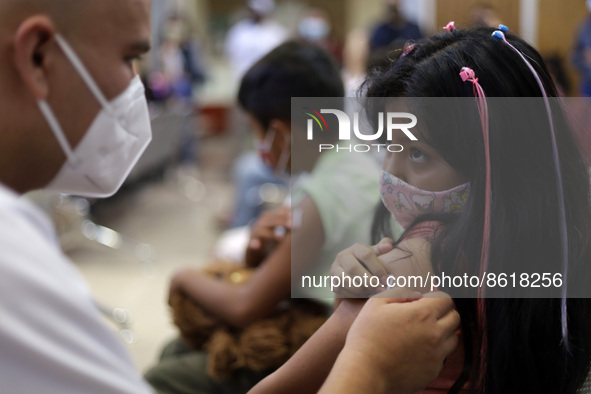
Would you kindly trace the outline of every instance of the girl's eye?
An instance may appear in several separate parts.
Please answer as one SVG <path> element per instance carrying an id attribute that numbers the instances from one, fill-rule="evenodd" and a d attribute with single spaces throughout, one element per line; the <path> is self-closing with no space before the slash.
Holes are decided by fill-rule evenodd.
<path id="1" fill-rule="evenodd" d="M 411 148 L 410 151 L 410 159 L 416 162 L 423 162 L 426 160 L 427 156 L 421 151 L 415 148 Z"/>

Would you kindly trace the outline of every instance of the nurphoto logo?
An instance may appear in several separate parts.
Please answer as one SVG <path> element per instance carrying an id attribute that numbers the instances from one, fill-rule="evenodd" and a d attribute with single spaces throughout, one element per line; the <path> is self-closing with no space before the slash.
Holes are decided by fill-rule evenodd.
<path id="1" fill-rule="evenodd" d="M 417 119 L 415 115 L 405 112 L 387 112 L 385 117 L 381 111 L 378 115 L 378 130 L 370 134 L 362 133 L 360 129 L 360 120 L 359 112 L 353 113 L 353 123 L 348 114 L 343 111 L 335 109 L 320 109 L 320 112 L 304 106 L 304 113 L 310 117 L 307 121 L 307 139 L 310 141 L 314 140 L 314 129 L 320 129 L 321 133 L 329 132 L 327 123 L 325 117 L 321 114 L 331 114 L 336 116 L 339 125 L 338 136 L 339 141 L 351 141 L 353 133 L 355 139 L 362 141 L 379 141 L 382 137 L 385 130 L 387 142 L 392 142 L 392 137 L 394 132 L 402 132 L 412 141 L 418 140 L 410 130 L 417 125 Z M 403 146 L 399 144 L 373 143 L 374 144 L 352 144 L 346 145 L 321 143 L 319 146 L 319 151 L 330 150 L 354 152 L 368 152 L 373 149 L 379 152 L 382 148 L 390 152 L 402 152 Z M 386 124 L 384 127 L 384 119 L 386 119 Z"/>

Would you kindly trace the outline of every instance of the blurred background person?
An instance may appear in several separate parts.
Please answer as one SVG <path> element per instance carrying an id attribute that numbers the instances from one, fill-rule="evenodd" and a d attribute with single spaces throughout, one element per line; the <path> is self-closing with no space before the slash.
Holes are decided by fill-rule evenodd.
<path id="1" fill-rule="evenodd" d="M 474 6 L 471 10 L 469 16 L 470 25 L 473 27 L 482 27 L 480 26 L 497 27 L 501 22 L 501 20 L 496 9 L 491 5 L 483 3 Z"/>
<path id="2" fill-rule="evenodd" d="M 342 62 L 342 45 L 334 33 L 330 13 L 324 9 L 316 6 L 306 9 L 298 24 L 297 36 L 301 39 L 309 43 L 315 44 L 321 47 L 331 54 L 339 66 Z"/>
<path id="3" fill-rule="evenodd" d="M 168 112 L 187 115 L 187 123 L 182 132 L 178 162 L 180 168 L 194 166 L 197 159 L 197 136 L 194 129 L 194 112 L 197 102 L 196 91 L 198 86 L 204 83 L 206 76 L 202 63 L 200 46 L 191 31 L 190 25 L 181 15 L 173 13 L 163 25 L 162 40 L 160 46 L 157 50 L 158 69 L 151 73 L 149 81 L 153 98 L 163 105 Z"/>
<path id="4" fill-rule="evenodd" d="M 583 96 L 591 97 L 591 0 L 587 0 L 586 5 L 588 9 L 587 17 L 580 27 L 580 29 L 576 37 L 574 53 L 572 60 L 574 65 L 580 73 L 581 80 L 580 87 L 580 91 Z"/>
<path id="5" fill-rule="evenodd" d="M 369 51 L 368 38 L 368 32 L 364 29 L 355 29 L 347 34 L 343 50 L 343 65 L 342 74 L 345 87 L 346 97 L 356 97 L 359 89 L 365 79 L 367 70 Z"/>
<path id="6" fill-rule="evenodd" d="M 225 47 L 225 53 L 230 62 L 236 83 L 252 65 L 267 53 L 287 39 L 288 34 L 285 28 L 270 18 L 275 8 L 275 4 L 273 0 L 250 0 L 246 1 L 248 16 L 234 25 L 228 32 Z"/>
<path id="7" fill-rule="evenodd" d="M 385 0 L 384 4 L 385 8 L 386 20 L 377 25 L 373 30 L 369 41 L 370 51 L 373 52 L 386 48 L 400 48 L 409 40 L 417 40 L 422 38 L 423 36 L 417 24 L 407 20 L 400 10 L 400 0 Z"/>
<path id="8" fill-rule="evenodd" d="M 414 22 L 408 20 L 402 12 L 401 7 L 402 1 L 398 0 L 384 0 L 386 20 L 380 23 L 372 30 L 369 40 L 369 52 L 366 65 L 366 69 L 370 73 L 374 70 L 378 70 L 389 66 L 392 61 L 392 56 L 396 57 L 406 44 L 410 44 L 415 41 L 421 39 L 423 36 L 418 25 Z"/>
<path id="9" fill-rule="evenodd" d="M 271 17 L 275 9 L 275 2 L 271 0 L 246 0 L 247 17 L 241 20 L 231 27 L 227 34 L 225 44 L 224 53 L 230 64 L 232 75 L 232 91 L 235 91 L 240 80 L 247 70 L 266 54 L 286 40 L 289 36 L 287 29 L 275 21 Z M 245 153 L 239 155 L 233 166 L 232 177 L 236 190 L 233 207 L 228 211 L 220 214 L 218 220 L 221 226 L 232 228 L 246 226 L 259 216 L 262 211 L 263 207 L 259 192 L 262 186 L 266 184 L 285 186 L 287 182 L 275 176 L 252 150 L 248 149 Z M 248 126 L 245 117 L 240 111 L 235 109 L 233 113 L 233 131 L 241 142 L 246 138 Z"/>
<path id="10" fill-rule="evenodd" d="M 159 70 L 153 73 L 153 78 L 163 77 L 166 86 L 160 97 L 169 99 L 171 105 L 178 105 L 192 109 L 194 97 L 194 87 L 204 82 L 205 78 L 205 72 L 201 63 L 201 55 L 199 46 L 191 33 L 187 23 L 181 16 L 172 14 L 163 27 L 163 38 L 158 52 Z"/>

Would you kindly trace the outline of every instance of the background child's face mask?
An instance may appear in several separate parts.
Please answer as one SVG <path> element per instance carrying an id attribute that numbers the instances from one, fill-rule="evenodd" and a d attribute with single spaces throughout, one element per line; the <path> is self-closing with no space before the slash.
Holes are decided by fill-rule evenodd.
<path id="1" fill-rule="evenodd" d="M 290 151 L 289 143 L 287 140 L 285 143 L 277 163 L 274 167 L 272 163 L 272 147 L 277 134 L 276 129 L 270 129 L 267 133 L 263 141 L 255 143 L 256 148 L 264 164 L 274 173 L 279 176 L 288 176 L 287 166 L 291 152 Z"/>
<path id="2" fill-rule="evenodd" d="M 270 168 L 272 167 L 272 158 L 271 149 L 276 133 L 275 129 L 272 129 L 267 132 L 263 141 L 256 141 L 255 146 L 258 152 L 261 159 L 266 166 Z"/>
<path id="3" fill-rule="evenodd" d="M 395 219 L 403 228 L 407 229 L 418 216 L 425 214 L 452 213 L 458 213 L 462 212 L 469 196 L 470 188 L 469 182 L 448 190 L 435 192 L 423 190 L 415 187 L 405 182 L 386 171 L 382 170 L 380 178 L 380 193 L 385 207 L 391 212 Z"/>

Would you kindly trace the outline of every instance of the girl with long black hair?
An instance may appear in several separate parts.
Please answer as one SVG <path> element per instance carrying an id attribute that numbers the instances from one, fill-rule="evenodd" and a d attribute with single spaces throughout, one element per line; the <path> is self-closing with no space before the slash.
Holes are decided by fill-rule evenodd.
<path id="1" fill-rule="evenodd" d="M 423 187 L 429 191 L 453 190 L 466 197 L 458 213 L 440 212 L 415 217 L 397 244 L 403 243 L 406 236 L 427 224 L 440 223 L 430 240 L 430 259 L 434 272 L 480 274 L 487 269 L 505 272 L 533 269 L 539 272 L 554 266 L 566 255 L 565 286 L 581 287 L 581 278 L 589 278 L 591 229 L 588 174 L 573 137 L 565 126 L 564 115 L 556 106 L 552 106 L 551 127 L 547 117 L 526 118 L 531 112 L 516 100 L 498 98 L 557 96 L 557 91 L 538 53 L 517 36 L 487 28 L 459 30 L 453 29 L 417 44 L 387 70 L 376 74 L 367 81 L 367 97 L 475 97 L 479 105 L 470 113 L 463 112 L 461 116 L 466 119 L 476 116 L 482 120 L 483 128 L 462 126 L 445 128 L 445 133 L 425 133 L 421 139 L 427 146 L 424 151 L 415 147 L 405 150 L 411 164 L 404 168 L 403 176 L 414 187 L 413 178 L 424 185 L 438 158 L 457 176 L 448 186 Z M 568 298 L 559 294 L 553 298 L 455 298 L 462 319 L 464 352 L 464 368 L 451 391 L 458 391 L 469 379 L 473 390 L 490 393 L 528 392 L 545 393 L 571 393 L 580 386 L 588 371 L 591 352 L 591 304 L 588 299 Z M 373 228 L 373 237 L 376 242 L 388 233 L 388 221 L 397 210 L 385 189 L 392 180 L 386 172 L 382 179 L 382 192 L 385 204 L 379 206 Z M 435 178 L 439 183 L 446 178 L 440 169 Z M 385 168 L 401 169 L 386 159 Z M 469 185 L 469 193 L 458 189 L 464 184 Z M 557 160 L 554 160 L 553 137 L 555 141 Z M 518 111 L 523 113 L 521 117 L 510 116 Z M 448 290 L 453 296 L 455 289 L 448 286 Z M 512 104 L 523 107 L 509 109 Z"/>
<path id="2" fill-rule="evenodd" d="M 431 126 L 444 119 L 442 124 L 421 129 L 419 141 L 405 144 L 403 152 L 388 155 L 380 178 L 383 201 L 376 212 L 373 229 L 374 242 L 389 235 L 392 214 L 406 230 L 390 253 L 400 253 L 396 263 L 385 267 L 387 274 L 401 275 L 415 268 L 413 264 L 427 261 L 432 274 L 477 275 L 485 271 L 500 273 L 559 271 L 565 285 L 545 298 L 529 298 L 510 290 L 486 288 L 484 292 L 471 293 L 449 286 L 440 288 L 453 296 L 462 320 L 462 345 L 450 357 L 438 380 L 422 392 L 539 393 L 575 393 L 588 374 L 591 356 L 591 299 L 572 297 L 584 295 L 581 281 L 589 277 L 591 257 L 591 209 L 589 195 L 589 176 L 574 138 L 568 129 L 562 110 L 551 101 L 558 94 L 539 54 L 523 40 L 503 29 L 480 28 L 459 30 L 448 24 L 446 32 L 408 46 L 388 69 L 377 70 L 365 84 L 368 98 L 405 98 L 411 108 L 414 98 L 462 98 L 470 100 L 474 106 L 445 112 L 435 105 L 416 108 Z M 331 273 L 345 272 L 351 275 L 383 273 L 376 250 L 384 247 L 383 239 L 376 247 L 353 246 L 338 256 Z M 306 345 L 272 378 L 277 387 L 298 375 L 298 360 L 312 359 L 314 354 L 339 354 L 329 347 L 344 347 L 344 340 L 321 344 L 312 337 Z M 398 191 L 407 197 L 413 194 L 432 194 L 435 203 L 456 198 L 456 208 L 431 209 L 429 214 L 404 213 L 405 202 L 399 199 Z M 371 115 L 388 109 L 369 100 L 368 110 Z M 333 336 L 340 339 L 349 327 L 342 325 L 333 329 Z M 322 327 L 318 334 L 330 337 Z M 403 333 L 383 333 L 395 336 Z"/>

